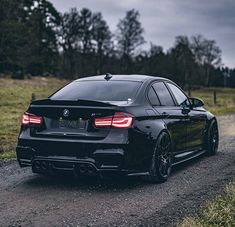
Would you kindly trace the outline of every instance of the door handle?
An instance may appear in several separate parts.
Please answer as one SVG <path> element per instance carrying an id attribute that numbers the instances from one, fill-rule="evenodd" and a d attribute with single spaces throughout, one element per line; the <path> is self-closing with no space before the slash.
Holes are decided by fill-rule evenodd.
<path id="1" fill-rule="evenodd" d="M 188 108 L 183 108 L 182 110 L 182 114 L 187 115 L 190 111 L 190 109 Z"/>
<path id="2" fill-rule="evenodd" d="M 170 116 L 167 112 L 163 112 L 162 115 L 163 116 L 167 118 Z"/>

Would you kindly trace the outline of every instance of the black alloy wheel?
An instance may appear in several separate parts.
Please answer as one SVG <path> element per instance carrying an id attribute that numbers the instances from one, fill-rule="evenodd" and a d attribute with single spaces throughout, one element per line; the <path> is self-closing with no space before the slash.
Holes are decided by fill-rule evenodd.
<path id="1" fill-rule="evenodd" d="M 162 132 L 159 137 L 157 141 L 155 146 L 151 164 L 149 172 L 149 178 L 150 182 L 156 183 L 157 182 L 165 182 L 168 178 L 170 174 L 172 166 L 171 140 L 169 134 L 165 132 Z"/>
<path id="2" fill-rule="evenodd" d="M 219 137 L 218 128 L 217 124 L 215 120 L 214 119 L 211 123 L 211 124 L 208 130 L 207 141 L 207 148 L 206 148 L 208 156 L 209 155 L 213 155 L 217 153 L 219 141 Z"/>

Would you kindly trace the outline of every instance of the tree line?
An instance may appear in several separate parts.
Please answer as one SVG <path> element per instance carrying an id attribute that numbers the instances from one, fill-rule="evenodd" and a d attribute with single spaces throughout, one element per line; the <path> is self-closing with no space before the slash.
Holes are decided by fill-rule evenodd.
<path id="1" fill-rule="evenodd" d="M 24 75 L 54 75 L 70 79 L 93 75 L 102 74 L 107 72 L 115 74 L 130 74 L 132 73 L 153 75 L 167 77 L 184 86 L 226 86 L 235 87 L 235 69 L 230 69 L 223 66 L 221 59 L 221 50 L 215 40 L 211 40 L 206 38 L 201 35 L 194 35 L 190 37 L 184 36 L 177 36 L 173 45 L 169 50 L 164 51 L 162 46 L 151 43 L 148 49 L 142 47 L 146 42 L 144 35 L 144 29 L 141 24 L 139 12 L 134 9 L 127 11 L 125 17 L 119 20 L 115 33 L 113 33 L 100 12 L 93 12 L 86 8 L 79 10 L 76 8 L 71 8 L 68 12 L 62 13 L 58 12 L 50 1 L 46 0 L 0 0 L 0 74 L 11 74 L 16 78 L 24 77 Z"/>

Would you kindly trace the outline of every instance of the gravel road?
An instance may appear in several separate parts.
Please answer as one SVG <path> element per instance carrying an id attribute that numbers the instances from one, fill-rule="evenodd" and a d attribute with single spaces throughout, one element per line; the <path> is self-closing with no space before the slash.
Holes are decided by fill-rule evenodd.
<path id="1" fill-rule="evenodd" d="M 118 178 L 110 180 L 88 179 L 75 179 L 69 176 L 51 177 L 44 177 L 31 173 L 30 169 L 20 169 L 15 161 L 10 161 L 6 163 L 0 162 L 0 226 L 110 226 L 132 226 L 136 225 L 173 226 L 182 220 L 185 216 L 192 215 L 196 215 L 200 207 L 205 206 L 206 202 L 214 197 L 223 190 L 224 185 L 233 179 L 235 175 L 235 115 L 219 116 L 220 138 L 220 145 L 218 155 L 211 157 L 201 157 L 181 165 L 174 168 L 173 172 L 170 178 L 166 183 L 153 185 L 142 181 L 138 178 Z"/>

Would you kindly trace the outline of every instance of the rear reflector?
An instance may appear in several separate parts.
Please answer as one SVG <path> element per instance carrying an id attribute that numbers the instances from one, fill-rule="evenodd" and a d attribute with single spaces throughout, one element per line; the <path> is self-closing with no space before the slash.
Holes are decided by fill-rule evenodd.
<path id="1" fill-rule="evenodd" d="M 23 114 L 22 119 L 22 125 L 31 125 L 29 124 L 34 125 L 40 125 L 42 124 L 42 120 L 43 120 L 41 116 L 37 116 L 30 114 L 26 112 L 26 113 Z"/>
<path id="2" fill-rule="evenodd" d="M 115 116 L 110 116 L 98 118 L 95 118 L 94 122 L 94 126 L 97 128 L 129 128 L 132 126 L 133 120 L 133 116 L 130 114 L 119 112 L 117 112 L 113 115 Z"/>

